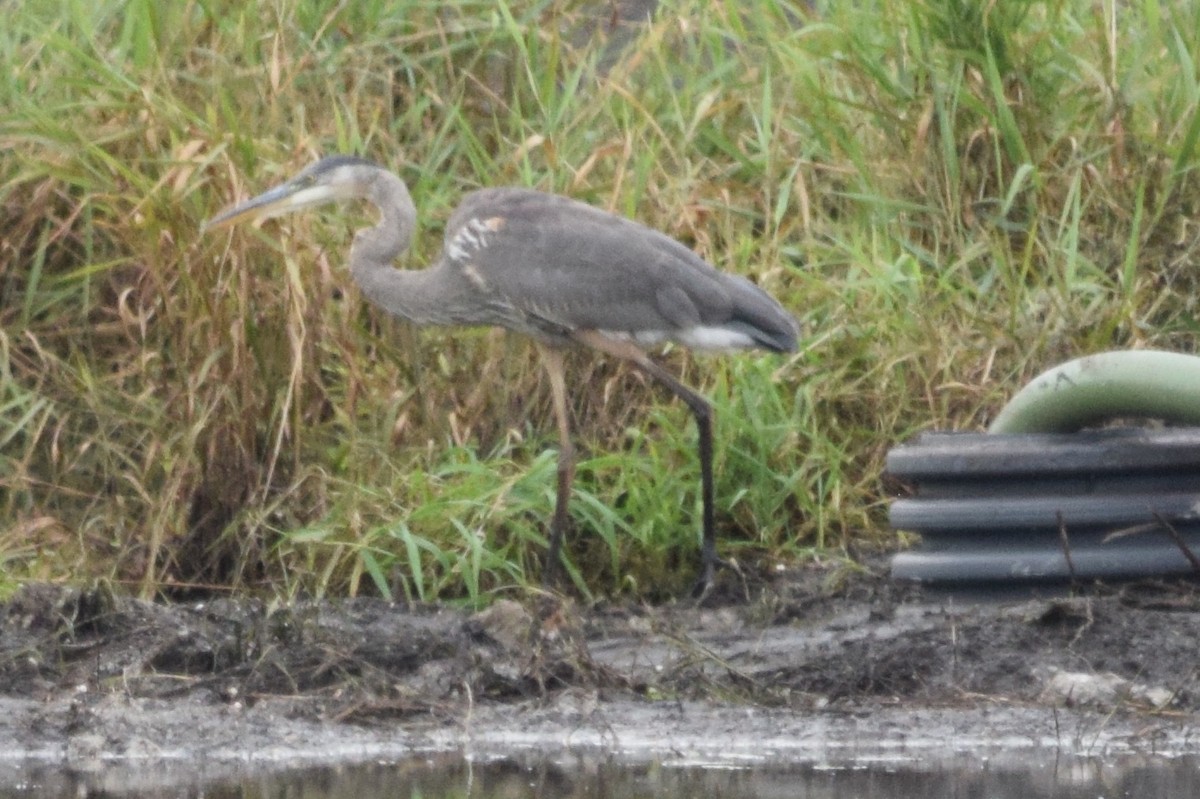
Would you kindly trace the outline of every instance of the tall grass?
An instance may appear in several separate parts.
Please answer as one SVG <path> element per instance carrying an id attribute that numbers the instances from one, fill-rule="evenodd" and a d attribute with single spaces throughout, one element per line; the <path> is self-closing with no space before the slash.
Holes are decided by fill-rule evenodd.
<path id="1" fill-rule="evenodd" d="M 198 224 L 224 204 L 281 179 L 324 152 L 356 152 L 386 163 L 407 178 L 424 218 L 410 266 L 434 257 L 444 221 L 463 191 L 508 182 L 559 191 L 637 218 L 688 243 L 720 268 L 751 276 L 796 312 L 807 332 L 797 356 L 697 359 L 669 350 L 665 361 L 713 399 L 717 409 L 718 520 L 724 553 L 752 567 L 888 544 L 881 465 L 887 448 L 922 428 L 979 428 L 1030 375 L 1070 355 L 1111 347 L 1195 348 L 1197 148 L 1200 137 L 1200 4 L 906 0 L 818 4 L 772 0 L 663 3 L 651 19 L 616 27 L 612 4 L 558 0 L 236 4 L 34 0 L 8 9 L 0 46 L 0 572 L 9 585 L 28 579 L 112 579 L 144 592 L 267 587 L 280 593 L 372 591 L 394 597 L 479 599 L 538 577 L 555 482 L 550 398 L 529 345 L 499 332 L 415 332 L 362 303 L 343 268 L 351 230 L 369 217 L 349 208 L 201 239 Z M 572 357 L 573 416 L 582 443 L 569 570 L 580 591 L 662 596 L 687 585 L 698 553 L 698 469 L 688 412 L 638 375 L 583 353 Z"/>

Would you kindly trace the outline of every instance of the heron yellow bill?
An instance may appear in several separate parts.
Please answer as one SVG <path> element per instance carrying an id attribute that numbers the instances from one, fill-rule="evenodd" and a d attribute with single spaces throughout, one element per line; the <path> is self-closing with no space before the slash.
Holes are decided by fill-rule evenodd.
<path id="1" fill-rule="evenodd" d="M 343 198 L 348 194 L 329 184 L 316 183 L 302 175 L 300 178 L 284 183 L 244 202 L 225 209 L 202 225 L 201 232 L 205 233 L 245 221 L 276 217 Z"/>

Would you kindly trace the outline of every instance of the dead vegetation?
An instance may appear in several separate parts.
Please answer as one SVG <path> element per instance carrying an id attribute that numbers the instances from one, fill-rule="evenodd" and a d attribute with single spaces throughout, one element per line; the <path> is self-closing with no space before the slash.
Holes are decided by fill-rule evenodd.
<path id="1" fill-rule="evenodd" d="M 1026 378 L 1067 357 L 1110 347 L 1194 348 L 1195 287 L 1198 6 L 1075 2 L 987 5 L 900 0 L 828 5 L 781 2 L 664 4 L 649 21 L 594 2 L 446 3 L 158 7 L 103 3 L 49 16 L 25 3 L 12 10 L 0 35 L 0 148 L 0 560 L 5 594 L 28 580 L 107 581 L 143 596 L 374 595 L 416 602 L 463 596 L 476 605 L 537 579 L 553 483 L 548 396 L 527 346 L 498 334 L 415 334 L 368 308 L 348 285 L 342 261 L 353 222 L 332 216 L 223 239 L 200 239 L 198 225 L 216 209 L 333 150 L 366 154 L 403 172 L 419 200 L 425 227 L 408 266 L 425 263 L 437 248 L 441 222 L 468 188 L 513 183 L 556 190 L 638 218 L 771 289 L 805 323 L 807 342 L 795 358 L 698 362 L 672 351 L 666 361 L 716 401 L 719 517 L 724 553 L 760 575 L 813 554 L 889 546 L 881 470 L 887 448 L 922 428 L 978 428 Z M 653 406 L 647 385 L 610 364 L 574 358 L 573 412 L 583 437 L 571 555 L 576 593 L 670 598 L 691 582 L 697 476 L 684 409 Z"/>

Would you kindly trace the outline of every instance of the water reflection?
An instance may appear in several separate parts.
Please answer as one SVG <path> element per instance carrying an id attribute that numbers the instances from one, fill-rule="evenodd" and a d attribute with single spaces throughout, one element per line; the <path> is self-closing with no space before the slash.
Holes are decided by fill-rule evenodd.
<path id="1" fill-rule="evenodd" d="M 968 758 L 931 764 L 872 762 L 840 767 L 826 765 L 741 767 L 660 762 L 632 765 L 601 757 L 580 756 L 553 761 L 507 759 L 471 763 L 458 756 L 443 755 L 390 763 L 315 768 L 278 773 L 236 774 L 225 767 L 111 768 L 91 773 L 67 773 L 50 769 L 0 767 L 0 797 L 83 796 L 142 797 L 208 797 L 212 799 L 286 799 L 402 797 L 408 799 L 502 799 L 513 797 L 544 797 L 548 799 L 616 799 L 651 796 L 673 799 L 805 797 L 809 799 L 912 799 L 934 797 L 1005 799 L 1075 799 L 1200 796 L 1200 758 L 1126 758 L 1117 763 L 1086 759 L 1000 762 Z"/>

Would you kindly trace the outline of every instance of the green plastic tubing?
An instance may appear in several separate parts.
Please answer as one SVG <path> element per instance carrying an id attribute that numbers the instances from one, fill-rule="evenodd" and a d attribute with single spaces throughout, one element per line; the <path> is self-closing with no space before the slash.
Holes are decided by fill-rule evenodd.
<path id="1" fill-rule="evenodd" d="M 1146 350 L 1104 352 L 1075 359 L 1045 372 L 1034 379 L 1012 398 L 989 427 L 989 433 L 1067 433 L 1115 417 L 1155 418 L 1177 423 L 1200 425 L 1200 357 L 1167 351 Z"/>

